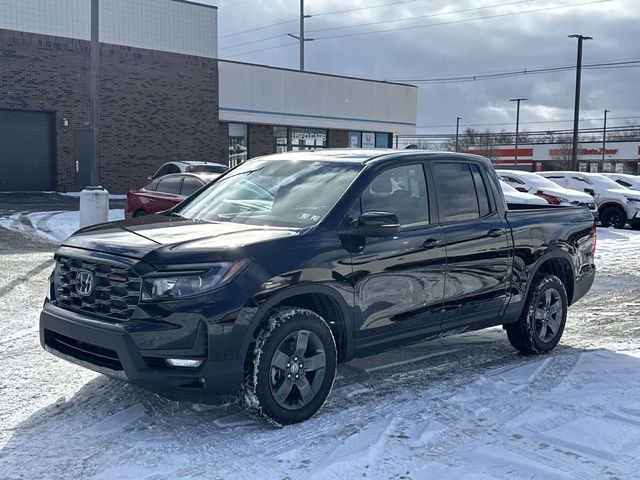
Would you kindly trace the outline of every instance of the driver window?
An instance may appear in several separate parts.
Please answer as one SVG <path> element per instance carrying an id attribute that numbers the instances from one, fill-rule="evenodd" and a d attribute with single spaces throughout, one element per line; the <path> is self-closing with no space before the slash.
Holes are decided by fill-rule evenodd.
<path id="1" fill-rule="evenodd" d="M 361 212 L 374 211 L 383 211 L 397 214 L 400 225 L 407 227 L 429 223 L 427 191 L 425 176 L 422 164 L 396 167 L 382 172 L 366 187 L 361 197 Z"/>

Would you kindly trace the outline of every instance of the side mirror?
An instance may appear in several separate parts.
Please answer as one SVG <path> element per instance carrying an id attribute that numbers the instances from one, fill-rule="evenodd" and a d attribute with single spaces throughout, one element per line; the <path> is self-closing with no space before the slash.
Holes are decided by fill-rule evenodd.
<path id="1" fill-rule="evenodd" d="M 524 187 L 516 187 L 516 191 L 517 189 L 518 191 L 523 193 L 527 193 L 529 191 Z"/>
<path id="2" fill-rule="evenodd" d="M 153 179 L 153 175 L 149 175 L 147 178 L 147 180 L 152 180 Z"/>
<path id="3" fill-rule="evenodd" d="M 592 196 L 595 196 L 595 191 L 592 189 L 588 188 L 584 188 L 584 192 L 587 193 Z"/>
<path id="4" fill-rule="evenodd" d="M 369 211 L 364 213 L 359 217 L 357 225 L 358 234 L 364 237 L 396 237 L 400 230 L 400 225 L 397 215 L 393 213 L 380 211 Z"/>

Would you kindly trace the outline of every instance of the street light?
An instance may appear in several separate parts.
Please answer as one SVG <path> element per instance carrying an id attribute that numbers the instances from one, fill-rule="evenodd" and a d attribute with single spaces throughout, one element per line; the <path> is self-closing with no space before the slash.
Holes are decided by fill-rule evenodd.
<path id="1" fill-rule="evenodd" d="M 516 124 L 515 141 L 514 169 L 517 169 L 518 153 L 518 143 L 519 127 L 520 109 L 520 105 L 521 101 L 527 101 L 527 98 L 515 98 L 509 100 L 513 102 L 517 102 Z"/>
<path id="2" fill-rule="evenodd" d="M 580 98 L 581 80 L 582 58 L 583 40 L 592 40 L 593 37 L 576 34 L 567 36 L 570 38 L 574 38 L 578 39 L 577 53 L 576 76 L 575 99 L 573 137 L 572 147 L 571 170 L 577 170 L 577 158 L 578 138 L 579 120 Z"/>
<path id="3" fill-rule="evenodd" d="M 459 126 L 461 118 L 462 117 L 457 117 L 456 122 L 456 126 L 455 145 L 455 151 L 458 152 L 459 152 Z"/>

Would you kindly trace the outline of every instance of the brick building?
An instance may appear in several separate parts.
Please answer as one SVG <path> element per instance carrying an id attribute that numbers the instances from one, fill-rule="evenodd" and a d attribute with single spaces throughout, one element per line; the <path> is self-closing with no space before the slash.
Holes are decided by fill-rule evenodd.
<path id="1" fill-rule="evenodd" d="M 416 90 L 413 86 L 217 60 L 217 8 L 183 0 L 101 0 L 99 10 L 99 180 L 109 191 L 122 193 L 154 171 L 162 163 L 172 160 L 203 160 L 234 164 L 246 159 L 285 150 L 333 147 L 390 147 L 393 133 L 414 133 L 416 115 Z M 33 190 L 77 191 L 90 183 L 91 153 L 90 69 L 91 49 L 91 0 L 3 0 L 0 4 L 0 191 Z"/>

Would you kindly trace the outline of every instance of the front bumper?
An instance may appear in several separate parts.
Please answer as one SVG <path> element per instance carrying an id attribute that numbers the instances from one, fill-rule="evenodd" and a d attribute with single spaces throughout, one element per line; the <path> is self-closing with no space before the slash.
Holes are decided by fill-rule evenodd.
<path id="1" fill-rule="evenodd" d="M 176 352 L 141 350 L 122 323 L 112 323 L 94 319 L 46 303 L 40 316 L 40 340 L 43 348 L 53 354 L 71 362 L 95 371 L 124 380 L 171 399 L 208 403 L 222 403 L 230 401 L 238 395 L 243 377 L 243 363 L 242 359 L 212 360 L 209 352 L 206 328 L 202 325 L 192 349 L 178 352 L 182 358 L 205 357 L 204 364 L 197 368 L 177 368 L 166 365 L 164 358 L 176 356 Z M 161 335 L 161 332 L 151 332 L 152 335 Z"/>

